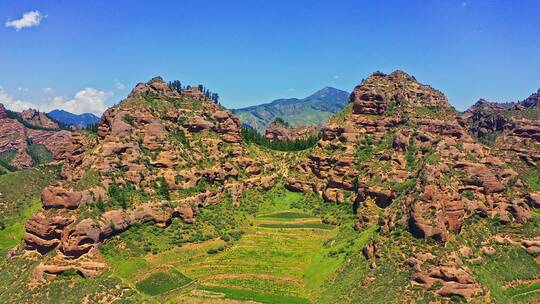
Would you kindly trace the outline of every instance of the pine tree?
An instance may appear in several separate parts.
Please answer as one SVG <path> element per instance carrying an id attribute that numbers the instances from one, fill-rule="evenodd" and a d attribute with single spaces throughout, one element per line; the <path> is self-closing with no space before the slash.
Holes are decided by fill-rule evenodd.
<path id="1" fill-rule="evenodd" d="M 177 92 L 181 93 L 182 89 L 181 82 L 179 80 L 175 80 L 171 82 L 169 82 L 169 86 L 177 91 Z"/>

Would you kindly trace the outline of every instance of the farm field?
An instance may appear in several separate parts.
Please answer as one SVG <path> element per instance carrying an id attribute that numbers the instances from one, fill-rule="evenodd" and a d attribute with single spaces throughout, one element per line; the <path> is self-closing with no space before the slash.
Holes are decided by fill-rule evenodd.
<path id="1" fill-rule="evenodd" d="M 320 218 L 303 211 L 290 207 L 303 198 L 302 194 L 286 192 L 270 202 L 266 202 L 253 217 L 240 228 L 243 233 L 242 237 L 231 245 L 220 239 L 213 239 L 194 244 L 188 243 L 162 252 L 129 258 L 119 257 L 112 254 L 105 254 L 106 259 L 113 265 L 113 275 L 138 292 L 149 301 L 176 303 L 204 302 L 218 299 L 236 301 L 253 301 L 261 303 L 310 303 L 315 294 L 313 290 L 322 278 L 320 272 L 316 270 L 325 251 L 324 242 L 336 236 L 338 227 L 322 223 Z M 337 260 L 330 266 L 337 266 Z M 323 267 L 329 267 L 323 263 Z"/>

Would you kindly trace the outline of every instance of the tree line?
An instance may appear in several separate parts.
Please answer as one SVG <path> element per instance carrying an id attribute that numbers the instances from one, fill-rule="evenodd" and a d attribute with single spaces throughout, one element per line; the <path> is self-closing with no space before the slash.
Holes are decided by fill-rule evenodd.
<path id="1" fill-rule="evenodd" d="M 211 91 L 203 85 L 201 84 L 200 83 L 197 87 L 199 91 L 204 93 L 206 97 L 214 102 L 214 103 L 219 104 L 219 94 Z M 183 87 L 180 81 L 179 80 L 175 80 L 168 83 L 171 88 L 175 90 L 179 93 L 181 93 L 185 90 L 188 90 L 193 88 L 189 85 Z"/>
<path id="2" fill-rule="evenodd" d="M 253 143 L 273 150 L 284 151 L 299 151 L 307 149 L 313 147 L 317 143 L 320 138 L 320 134 L 310 136 L 304 139 L 286 140 L 269 140 L 263 135 L 259 133 L 254 129 L 242 125 L 242 137 L 245 143 Z"/>

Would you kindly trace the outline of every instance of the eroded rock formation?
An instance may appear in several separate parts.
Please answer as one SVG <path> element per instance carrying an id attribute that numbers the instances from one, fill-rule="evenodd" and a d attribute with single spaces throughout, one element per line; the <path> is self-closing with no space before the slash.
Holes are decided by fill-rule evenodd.
<path id="1" fill-rule="evenodd" d="M 0 104 L 0 154 L 4 154 L 4 159 L 12 166 L 18 168 L 28 168 L 36 165 L 30 147 L 32 144 L 43 145 L 47 150 L 51 151 L 54 159 L 59 159 L 64 146 L 70 139 L 71 131 L 60 130 L 58 124 L 52 120 L 43 113 L 35 110 L 26 110 L 21 113 L 11 112 L 10 116 L 4 106 Z M 14 118 L 19 116 L 19 119 Z"/>
<path id="2" fill-rule="evenodd" d="M 317 128 L 313 127 L 299 126 L 293 126 L 279 119 L 277 119 L 270 123 L 267 127 L 265 133 L 265 137 L 270 140 L 281 140 L 279 141 L 307 139 L 312 136 L 316 136 L 318 132 Z"/>
<path id="3" fill-rule="evenodd" d="M 398 226 L 404 227 L 419 238 L 431 239 L 441 244 L 447 244 L 450 233 L 460 233 L 466 220 L 475 215 L 497 219 L 503 223 L 526 223 L 531 217 L 531 208 L 537 208 L 536 195 L 528 195 L 528 187 L 519 179 L 519 173 L 509 167 L 505 159 L 472 137 L 463 117 L 451 107 L 442 93 L 428 86 L 420 84 L 412 77 L 399 70 L 389 75 L 375 73 L 355 88 L 352 94 L 349 109 L 333 118 L 322 131 L 322 138 L 307 160 L 301 161 L 294 165 L 286 181 L 286 187 L 292 191 L 315 192 L 330 203 L 353 202 L 357 215 L 356 229 L 362 230 L 378 224 L 382 232 L 390 232 Z M 443 284 L 436 292 L 446 298 L 456 294 L 470 300 L 479 295 L 482 291 L 469 270 L 451 262 L 432 265 L 425 269 L 419 262 L 412 265 L 417 270 L 412 280 L 428 288 L 434 284 Z M 535 141 L 535 124 L 530 121 L 520 127 L 519 121 L 513 120 L 511 129 L 506 122 L 495 117 L 488 120 L 477 129 L 508 128 L 508 136 Z M 373 267 L 373 248 L 367 246 L 364 253 Z M 528 150 L 524 154 L 533 156 L 538 153 Z"/>
<path id="4" fill-rule="evenodd" d="M 167 227 L 175 216 L 187 223 L 193 223 L 201 207 L 220 203 L 224 193 L 229 193 L 233 203 L 237 204 L 244 191 L 253 188 L 268 189 L 273 186 L 276 177 L 272 172 L 272 166 L 251 158 L 245 154 L 240 133 L 240 121 L 230 113 L 206 98 L 185 93 L 178 93 L 158 77 L 147 83 L 140 83 L 133 90 L 127 99 L 103 114 L 95 137 L 74 131 L 58 156 L 63 162 L 62 174 L 65 179 L 62 183 L 45 188 L 41 197 L 43 208 L 28 221 L 24 239 L 26 252 L 35 252 L 42 255 L 54 251 L 53 257 L 42 263 L 35 271 L 37 278 L 42 277 L 43 273 L 57 274 L 72 268 L 85 276 L 97 275 L 103 267 L 96 267 L 99 246 L 111 237 L 128 229 L 135 224 L 152 223 L 160 227 Z M 201 190 L 190 195 L 164 199 L 162 189 L 170 191 L 191 189 L 199 185 Z M 147 197 L 144 201 L 123 197 L 123 188 Z M 93 180 L 94 184 L 81 186 L 81 180 Z M 87 218 L 81 210 L 90 210 L 94 215 Z M 200 184 L 213 185 L 207 189 Z"/>

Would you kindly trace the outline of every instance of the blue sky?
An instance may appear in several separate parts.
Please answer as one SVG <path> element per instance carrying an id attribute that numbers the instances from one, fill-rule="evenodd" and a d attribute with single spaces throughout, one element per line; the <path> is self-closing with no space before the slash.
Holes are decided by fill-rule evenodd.
<path id="1" fill-rule="evenodd" d="M 301 0 L 169 1 L 48 1 L 0 0 L 0 101 L 12 107 L 35 106 L 43 110 L 60 107 L 76 112 L 98 112 L 124 98 L 136 83 L 161 75 L 167 80 L 178 79 L 185 84 L 204 84 L 220 94 L 222 104 L 234 108 L 266 102 L 282 97 L 303 97 L 325 86 L 332 86 L 349 91 L 375 70 L 387 72 L 402 68 L 420 81 L 443 91 L 457 108 L 462 110 L 482 97 L 494 101 L 511 101 L 525 98 L 540 87 L 540 17 L 540 1 L 481 0 L 333 1 Z M 28 12 L 38 12 L 19 20 Z"/>

